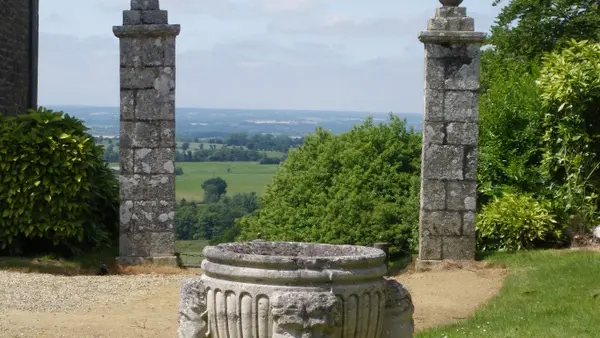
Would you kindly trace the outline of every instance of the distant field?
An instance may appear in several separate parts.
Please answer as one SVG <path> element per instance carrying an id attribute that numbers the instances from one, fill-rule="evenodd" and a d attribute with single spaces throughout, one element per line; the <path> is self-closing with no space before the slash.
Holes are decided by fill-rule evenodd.
<path id="1" fill-rule="evenodd" d="M 202 183 L 206 180 L 215 177 L 220 177 L 226 181 L 228 185 L 228 194 L 253 192 L 262 193 L 267 184 L 270 184 L 275 173 L 278 167 L 277 165 L 260 165 L 256 162 L 182 162 L 176 164 L 183 169 L 184 174 L 177 177 L 176 184 L 176 194 L 178 200 L 184 198 L 187 200 L 203 200 Z M 231 169 L 228 173 L 228 168 Z"/>
<path id="2" fill-rule="evenodd" d="M 199 201 L 203 199 L 202 183 L 206 180 L 215 177 L 220 177 L 226 181 L 228 185 L 227 191 L 229 196 L 238 193 L 245 193 L 254 192 L 261 194 L 267 185 L 271 183 L 274 175 L 279 165 L 261 165 L 256 162 L 180 162 L 175 165 L 183 169 L 184 174 L 176 177 L 176 196 L 177 200 L 184 198 L 187 200 L 195 200 Z M 109 163 L 110 167 L 118 169 L 120 163 Z M 231 169 L 228 173 L 228 168 Z"/>
<path id="3" fill-rule="evenodd" d="M 202 255 L 202 251 L 208 244 L 207 240 L 202 239 L 200 240 L 182 240 L 176 241 L 176 249 L 180 254 L 181 259 L 184 266 L 199 266 L 201 263 L 203 258 Z"/>

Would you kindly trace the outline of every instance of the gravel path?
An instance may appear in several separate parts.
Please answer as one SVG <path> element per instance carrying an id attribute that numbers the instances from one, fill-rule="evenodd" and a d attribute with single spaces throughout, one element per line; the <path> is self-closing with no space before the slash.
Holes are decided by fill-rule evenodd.
<path id="1" fill-rule="evenodd" d="M 59 276 L 44 274 L 0 271 L 0 337 L 164 337 L 174 337 L 177 329 L 177 309 L 181 281 L 192 276 L 188 275 L 163 275 Z"/>

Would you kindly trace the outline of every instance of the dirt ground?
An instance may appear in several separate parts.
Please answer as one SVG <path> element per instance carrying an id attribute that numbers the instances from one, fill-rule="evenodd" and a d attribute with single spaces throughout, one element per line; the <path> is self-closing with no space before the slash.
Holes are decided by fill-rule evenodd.
<path id="1" fill-rule="evenodd" d="M 142 337 L 176 337 L 180 281 L 190 276 L 181 276 L 181 278 L 172 278 L 160 285 L 152 286 L 153 290 L 147 290 L 142 294 L 131 293 L 124 299 L 115 300 L 73 311 L 66 311 L 55 313 L 0 308 L 0 337 L 121 337 L 125 338 Z M 402 274 L 396 278 L 411 292 L 415 306 L 415 323 L 418 330 L 463 319 L 496 294 L 502 286 L 506 271 L 499 268 L 477 267 L 444 267 L 433 271 Z"/>

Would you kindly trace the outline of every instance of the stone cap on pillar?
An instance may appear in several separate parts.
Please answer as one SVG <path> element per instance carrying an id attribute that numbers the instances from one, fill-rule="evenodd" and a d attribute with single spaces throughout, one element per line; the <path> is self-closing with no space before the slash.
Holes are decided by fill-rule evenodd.
<path id="1" fill-rule="evenodd" d="M 482 32 L 475 32 L 474 19 L 467 16 L 467 9 L 459 6 L 464 0 L 439 0 L 443 7 L 437 8 L 434 18 L 428 21 L 427 31 L 420 32 L 419 36 L 419 40 L 424 43 L 442 44 L 446 43 L 457 44 L 481 43 L 485 40 L 486 34 Z"/>
<path id="2" fill-rule="evenodd" d="M 113 26 L 113 34 L 119 38 L 126 37 L 139 37 L 154 36 L 158 37 L 171 36 L 177 36 L 180 32 L 180 25 L 176 24 L 168 24 L 168 11 L 160 9 L 159 0 L 131 0 L 131 10 L 123 10 L 123 26 Z"/>

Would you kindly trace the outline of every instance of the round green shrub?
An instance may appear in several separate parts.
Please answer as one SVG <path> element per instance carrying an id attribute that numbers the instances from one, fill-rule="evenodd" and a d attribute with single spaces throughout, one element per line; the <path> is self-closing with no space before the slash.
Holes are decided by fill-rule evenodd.
<path id="1" fill-rule="evenodd" d="M 497 197 L 483 208 L 477 216 L 477 232 L 479 249 L 486 251 L 502 250 L 507 251 L 515 251 L 525 249 L 532 249 L 549 241 L 556 240 L 562 236 L 562 228 L 551 211 L 550 203 L 544 200 L 537 200 L 531 194 L 510 192 L 505 192 L 502 197 Z"/>
<path id="2" fill-rule="evenodd" d="M 279 168 L 271 184 L 260 198 L 260 209 L 238 221 L 241 231 L 239 240 L 252 240 L 261 232 L 264 239 L 275 240 L 319 242 L 323 243 L 368 245 L 377 242 L 389 242 L 391 254 L 407 253 L 416 249 L 418 241 L 418 222 L 420 175 L 421 133 L 407 130 L 406 122 L 392 115 L 388 124 L 375 124 L 371 118 L 346 133 L 337 135 L 318 127 L 315 134 L 307 136 L 299 149 L 292 151 Z"/>
<path id="3" fill-rule="evenodd" d="M 109 243 L 118 233 L 118 181 L 103 159 L 103 149 L 95 144 L 92 136 L 86 133 L 87 129 L 81 121 L 63 113 L 41 109 L 13 117 L 0 117 L 0 248 L 19 253 L 27 248 L 55 248 L 60 246 L 72 252 Z"/>

